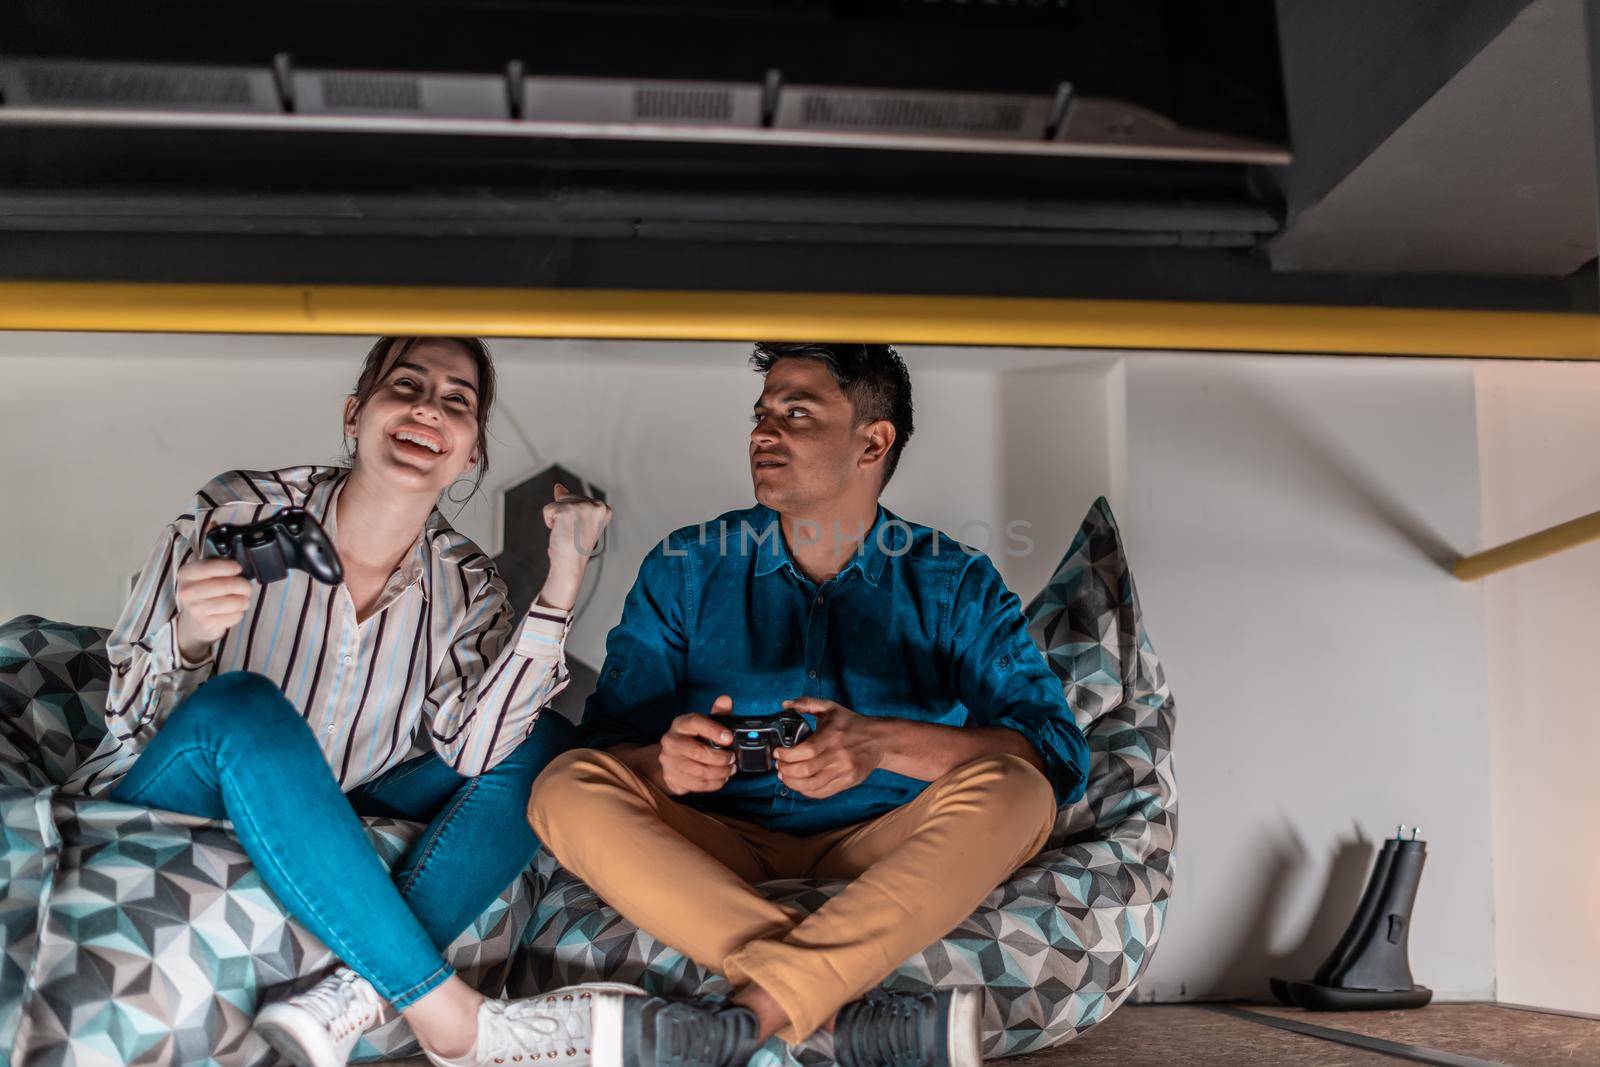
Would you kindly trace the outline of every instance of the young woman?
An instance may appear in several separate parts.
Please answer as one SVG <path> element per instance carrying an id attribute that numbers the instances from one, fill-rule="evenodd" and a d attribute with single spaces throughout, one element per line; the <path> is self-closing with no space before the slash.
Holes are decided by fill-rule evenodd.
<path id="1" fill-rule="evenodd" d="M 118 801 L 232 821 L 241 844 L 280 903 L 346 965 L 308 992 L 265 1008 L 256 1019 L 257 1030 L 293 1063 L 342 1065 L 361 1035 L 394 1010 L 403 1014 L 431 1059 L 446 1065 L 553 1059 L 586 1063 L 589 986 L 513 1004 L 484 998 L 456 976 L 441 954 L 532 860 L 538 847 L 524 814 L 532 782 L 544 765 L 572 744 L 571 729 L 558 715 L 539 712 L 566 683 L 563 643 L 588 558 L 611 515 L 607 505 L 557 489 L 543 516 L 550 529 L 548 580 L 532 605 L 512 606 L 490 560 L 436 510 L 443 491 L 470 469 L 487 470 L 486 428 L 494 396 L 494 374 L 487 348 L 476 338 L 382 338 L 372 349 L 343 411 L 344 433 L 354 444 L 349 467 L 307 466 L 269 472 L 232 471 L 213 480 L 162 534 L 108 643 L 113 668 L 107 711 L 112 732 L 138 756 L 110 793 Z M 244 578 L 234 560 L 200 558 L 203 535 L 216 524 L 255 522 L 286 506 L 302 506 L 322 524 L 343 563 L 343 582 L 326 586 L 299 569 L 265 586 Z M 370 845 L 358 817 L 371 814 L 427 821 L 427 829 L 391 877 Z"/>

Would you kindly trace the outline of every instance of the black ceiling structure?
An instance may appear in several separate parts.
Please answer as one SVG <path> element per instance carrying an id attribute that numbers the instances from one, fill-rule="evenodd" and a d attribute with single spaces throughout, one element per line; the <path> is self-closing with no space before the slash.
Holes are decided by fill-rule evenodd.
<path id="1" fill-rule="evenodd" d="M 1327 118 L 1352 75 L 1338 65 L 1372 44 L 1352 35 L 1319 53 L 1304 19 L 1331 19 L 1327 4 L 1110 0 L 700 0 L 685 3 L 396 0 L 182 0 L 9 0 L 0 13 L 0 278 L 13 280 L 172 281 L 943 294 L 1594 311 L 1593 266 L 1561 275 L 1295 270 L 1273 265 L 1272 244 L 1345 172 L 1503 28 L 1526 3 L 1463 3 L 1469 26 L 1441 39 L 1458 52 L 1418 66 L 1396 115 L 1368 108 L 1362 130 Z M 747 85 L 761 117 L 735 137 L 624 135 L 528 122 L 537 79 L 605 79 L 635 87 L 675 83 Z M 908 127 L 1016 104 L 1044 125 L 1009 142 L 975 139 L 872 144 L 856 135 L 784 134 L 784 108 L 809 85 L 898 95 L 894 120 Z M 313 72 L 471 76 L 506 114 L 480 122 L 399 122 L 311 116 L 302 78 Z M 210 124 L 190 120 L 165 103 L 95 98 L 147 84 L 126 73 L 162 67 L 243 71 L 277 93 L 254 114 Z M 1130 117 L 1126 143 L 1074 147 L 1067 127 L 1093 103 Z M 1140 151 L 1142 129 L 1203 150 Z M 1379 27 L 1416 48 L 1428 26 Z M 36 107 L 48 90 L 69 107 Z"/>

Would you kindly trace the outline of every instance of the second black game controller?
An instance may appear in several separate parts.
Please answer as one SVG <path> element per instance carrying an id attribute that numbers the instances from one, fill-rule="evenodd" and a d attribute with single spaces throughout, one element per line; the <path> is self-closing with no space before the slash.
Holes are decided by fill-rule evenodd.
<path id="1" fill-rule="evenodd" d="M 205 535 L 201 558 L 230 558 L 241 564 L 242 577 L 266 584 L 283 579 L 291 568 L 300 569 L 325 584 L 337 584 L 343 580 L 343 568 L 331 540 L 315 518 L 302 507 L 288 507 L 254 524 L 221 524 L 210 529 Z"/>
<path id="2" fill-rule="evenodd" d="M 775 767 L 774 751 L 778 748 L 791 748 L 813 733 L 809 723 L 797 712 L 785 711 L 777 716 L 718 716 L 713 720 L 726 727 L 733 733 L 733 742 L 729 745 L 713 745 L 714 748 L 734 751 L 736 774 L 751 774 L 771 772 Z"/>

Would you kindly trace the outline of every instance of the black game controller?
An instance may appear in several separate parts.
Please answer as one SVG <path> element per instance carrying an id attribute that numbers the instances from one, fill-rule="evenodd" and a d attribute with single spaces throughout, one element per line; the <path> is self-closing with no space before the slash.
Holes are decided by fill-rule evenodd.
<path id="1" fill-rule="evenodd" d="M 343 581 L 343 568 L 329 537 L 314 517 L 301 507 L 288 507 L 256 523 L 238 525 L 222 524 L 212 528 L 205 535 L 201 558 L 231 558 L 242 566 L 242 577 L 266 584 L 283 579 L 291 567 L 302 570 L 323 583 L 332 585 Z"/>
<path id="2" fill-rule="evenodd" d="M 714 721 L 727 727 L 733 734 L 734 739 L 731 745 L 712 745 L 721 750 L 733 749 L 736 759 L 736 774 L 751 774 L 771 772 L 775 767 L 774 752 L 778 747 L 791 748 L 814 732 L 808 722 L 797 712 L 785 711 L 776 717 L 741 716 L 737 717 L 715 717 Z"/>

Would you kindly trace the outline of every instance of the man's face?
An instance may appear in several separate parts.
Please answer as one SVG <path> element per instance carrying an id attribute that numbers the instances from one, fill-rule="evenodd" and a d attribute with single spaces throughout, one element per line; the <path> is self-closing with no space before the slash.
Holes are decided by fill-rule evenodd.
<path id="1" fill-rule="evenodd" d="M 792 357 L 778 360 L 766 375 L 763 391 L 754 408 L 750 445 L 751 475 L 757 501 L 780 512 L 805 514 L 838 499 L 865 478 L 878 479 L 877 469 L 861 467 L 860 461 L 869 443 L 864 427 L 853 427 L 853 408 L 824 363 L 811 358 Z"/>
<path id="2" fill-rule="evenodd" d="M 358 413 L 352 397 L 346 400 L 345 433 L 356 438 L 358 463 L 386 481 L 393 480 L 408 489 L 443 491 L 477 460 L 478 378 L 475 361 L 458 344 L 424 339 L 400 356 L 398 341 L 387 358 L 378 384 Z"/>

